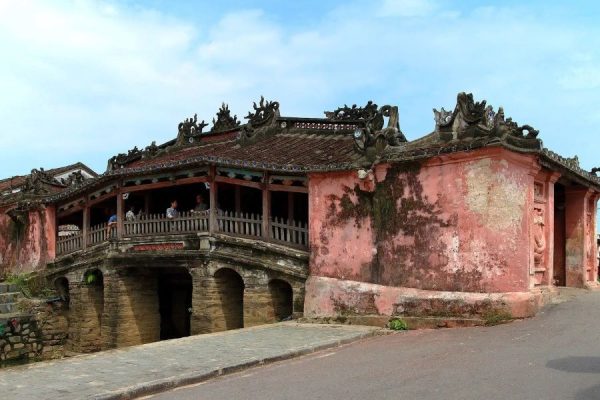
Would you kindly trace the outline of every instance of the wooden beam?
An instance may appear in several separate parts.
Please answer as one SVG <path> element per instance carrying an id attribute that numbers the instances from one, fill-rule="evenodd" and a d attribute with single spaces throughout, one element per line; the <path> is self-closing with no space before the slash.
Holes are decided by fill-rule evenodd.
<path id="1" fill-rule="evenodd" d="M 215 176 L 215 181 L 218 182 L 227 183 L 229 184 L 242 186 L 249 187 L 261 190 L 263 189 L 264 185 L 263 183 L 259 182 L 248 181 L 244 180 L 226 177 L 220 176 Z"/>
<path id="2" fill-rule="evenodd" d="M 63 211 L 57 214 L 56 218 L 59 219 L 77 212 L 83 211 L 84 207 L 83 205 L 79 205 L 74 207 Z"/>
<path id="3" fill-rule="evenodd" d="M 273 191 L 291 192 L 300 193 L 308 193 L 308 188 L 299 186 L 289 186 L 277 184 L 268 184 L 267 186 L 268 190 Z"/>
<path id="4" fill-rule="evenodd" d="M 116 195 L 115 192 L 117 191 L 113 191 L 111 192 L 106 194 L 98 198 L 92 200 L 88 200 L 87 203 L 88 206 L 92 206 L 96 204 L 100 203 Z"/>
<path id="5" fill-rule="evenodd" d="M 209 181 L 208 177 L 204 176 L 202 177 L 183 178 L 175 181 L 167 181 L 147 184 L 132 186 L 127 186 L 122 188 L 124 193 L 128 193 L 147 190 L 158 189 L 168 187 L 198 183 L 203 183 Z"/>

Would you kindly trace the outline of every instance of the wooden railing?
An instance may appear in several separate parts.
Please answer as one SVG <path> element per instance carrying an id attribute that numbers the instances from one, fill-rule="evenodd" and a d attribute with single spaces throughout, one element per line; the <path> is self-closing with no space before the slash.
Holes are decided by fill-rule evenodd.
<path id="1" fill-rule="evenodd" d="M 87 246 L 90 246 L 105 242 L 107 239 L 107 223 L 103 223 L 98 225 L 91 227 L 88 232 L 87 242 Z"/>
<path id="2" fill-rule="evenodd" d="M 81 233 L 77 233 L 77 234 L 64 237 L 59 237 L 56 243 L 56 254 L 61 255 L 71 253 L 82 249 L 83 241 L 83 237 Z"/>
<path id="3" fill-rule="evenodd" d="M 133 221 L 124 221 L 124 236 L 129 237 L 166 234 L 173 233 L 187 233 L 208 232 L 209 225 L 208 224 L 208 212 L 183 212 L 176 218 L 168 218 L 163 214 L 152 214 L 145 216 L 141 216 L 137 219 Z"/>
<path id="4" fill-rule="evenodd" d="M 256 237 L 262 237 L 262 216 L 258 214 L 224 211 L 217 214 L 217 231 L 235 236 Z"/>
<path id="5" fill-rule="evenodd" d="M 215 231 L 227 235 L 261 239 L 290 246 L 304 248 L 308 248 L 308 228 L 306 223 L 286 220 L 282 218 L 273 218 L 269 223 L 268 237 L 263 231 L 263 224 L 262 215 L 229 211 L 222 211 L 217 214 Z M 123 237 L 137 237 L 176 234 L 189 234 L 209 232 L 209 212 L 184 212 L 179 217 L 170 219 L 163 214 L 154 214 L 142 216 L 132 221 L 124 221 Z M 62 255 L 74 252 L 83 248 L 83 238 L 81 233 L 72 236 L 62 237 L 57 240 L 57 254 Z M 103 223 L 90 228 L 88 232 L 86 247 L 107 241 L 107 224 Z M 112 235 L 116 236 L 116 227 L 110 231 Z"/>
<path id="6" fill-rule="evenodd" d="M 286 219 L 276 217 L 270 221 L 270 239 L 276 242 L 302 247 L 308 247 L 308 228 L 306 223 L 290 220 L 284 220 Z"/>

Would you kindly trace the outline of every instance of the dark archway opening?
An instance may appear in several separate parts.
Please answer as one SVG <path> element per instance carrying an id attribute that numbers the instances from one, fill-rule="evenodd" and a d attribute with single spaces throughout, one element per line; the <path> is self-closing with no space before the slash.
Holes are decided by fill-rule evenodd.
<path id="1" fill-rule="evenodd" d="M 192 303 L 192 279 L 190 274 L 186 268 L 164 268 L 159 271 L 158 278 L 159 309 L 160 317 L 160 339 L 164 340 L 185 337 L 190 335 L 190 318 Z"/>
<path id="2" fill-rule="evenodd" d="M 84 284 L 88 287 L 89 298 L 96 317 L 98 322 L 98 326 L 102 325 L 101 324 L 102 315 L 104 310 L 104 282 L 103 273 L 98 269 L 92 269 L 94 270 L 87 271 L 84 275 Z"/>
<path id="3" fill-rule="evenodd" d="M 243 280 L 239 274 L 233 270 L 228 268 L 221 268 L 214 275 L 221 307 L 221 310 L 224 322 L 224 327 L 226 330 L 244 328 L 243 307 L 244 285 Z"/>
<path id="4" fill-rule="evenodd" d="M 59 277 L 54 282 L 55 289 L 58 295 L 63 303 L 65 310 L 68 310 L 70 305 L 70 297 L 69 284 L 68 279 L 64 277 Z"/>
<path id="5" fill-rule="evenodd" d="M 104 280 L 103 273 L 98 269 L 94 269 L 86 272 L 83 277 L 83 284 L 87 290 L 83 290 L 84 299 L 87 303 L 80 312 L 79 318 L 83 320 L 88 319 L 91 323 L 88 330 L 83 330 L 79 332 L 80 336 L 80 344 L 82 352 L 90 352 L 99 351 L 102 347 L 102 318 L 104 311 Z"/>
<path id="6" fill-rule="evenodd" d="M 553 266 L 553 281 L 556 286 L 566 286 L 566 280 L 566 205 L 565 186 L 555 182 L 554 189 L 554 243 Z"/>
<path id="7" fill-rule="evenodd" d="M 268 285 L 271 296 L 272 305 L 274 313 L 275 320 L 280 321 L 290 319 L 293 313 L 293 291 L 290 284 L 280 279 L 272 279 Z"/>

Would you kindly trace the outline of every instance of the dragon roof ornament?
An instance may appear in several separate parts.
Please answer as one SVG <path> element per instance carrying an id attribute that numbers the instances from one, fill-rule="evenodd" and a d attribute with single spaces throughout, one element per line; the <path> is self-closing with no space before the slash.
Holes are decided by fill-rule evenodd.
<path id="1" fill-rule="evenodd" d="M 240 126 L 241 122 L 237 120 L 237 116 L 235 114 L 232 118 L 228 105 L 223 102 L 216 115 L 216 119 L 213 117 L 213 126 L 211 132 L 225 131 L 230 130 L 236 128 Z"/>
<path id="2" fill-rule="evenodd" d="M 68 175 L 66 178 L 61 178 L 60 182 L 64 185 L 67 186 L 80 186 L 86 179 L 86 178 L 81 171 L 77 170 Z"/>
<path id="3" fill-rule="evenodd" d="M 250 111 L 246 117 L 244 117 L 253 128 L 259 127 L 264 125 L 271 121 L 275 118 L 279 117 L 279 102 L 275 101 L 265 101 L 264 95 L 263 97 L 262 95 L 258 105 L 254 101 L 253 106 L 254 112 Z"/>
<path id="4" fill-rule="evenodd" d="M 199 124 L 197 118 L 197 113 L 191 118 L 187 118 L 182 122 L 178 124 L 178 133 L 176 141 L 176 145 L 181 145 L 189 143 L 193 143 L 195 138 L 201 134 L 202 134 L 202 130 L 208 125 L 203 119 Z"/>
<path id="5" fill-rule="evenodd" d="M 111 157 L 108 161 L 107 170 L 111 171 L 116 169 L 125 167 L 128 164 L 132 162 L 142 158 L 143 152 L 136 147 L 130 150 L 126 153 L 119 153 L 118 155 Z"/>
<path id="6" fill-rule="evenodd" d="M 486 101 L 475 102 L 472 94 L 462 92 L 457 95 L 457 104 L 452 112 L 448 111 L 443 108 L 439 110 L 433 109 L 436 126 L 435 130 L 439 135 L 439 139 L 444 142 L 455 140 L 471 139 L 483 137 L 494 138 L 516 147 L 531 149 L 542 149 L 542 141 L 536 138 L 540 132 L 529 125 L 520 126 L 510 118 L 505 118 L 504 111 L 501 106 L 496 113 L 491 105 L 486 105 Z"/>
<path id="7" fill-rule="evenodd" d="M 66 186 L 44 170 L 44 168 L 37 169 L 33 169 L 29 175 L 25 179 L 21 192 L 24 194 L 33 194 L 35 195 L 46 194 L 50 192 L 47 187 L 47 185 L 62 187 Z"/>
<path id="8" fill-rule="evenodd" d="M 363 107 L 359 107 L 355 104 L 350 107 L 346 105 L 331 112 L 326 111 L 325 114 L 328 119 L 335 121 L 349 121 L 361 123 L 364 127 L 359 127 L 354 131 L 353 136 L 355 143 L 355 148 L 361 153 L 365 155 L 369 161 L 373 161 L 380 156 L 388 146 L 396 147 L 407 140 L 400 128 L 398 107 L 394 106 L 386 105 L 379 108 L 375 103 L 370 101 Z M 384 118 L 388 118 L 388 123 L 386 128 Z"/>

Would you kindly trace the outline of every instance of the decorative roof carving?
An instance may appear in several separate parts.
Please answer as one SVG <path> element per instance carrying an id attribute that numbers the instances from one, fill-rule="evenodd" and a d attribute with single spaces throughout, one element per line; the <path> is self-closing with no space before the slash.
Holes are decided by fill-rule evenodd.
<path id="1" fill-rule="evenodd" d="M 355 130 L 353 135 L 356 149 L 367 156 L 371 161 L 382 154 L 385 149 L 389 146 L 398 146 L 402 143 L 407 141 L 404 135 L 400 129 L 398 107 L 386 105 L 379 108 L 373 101 L 368 101 L 365 107 L 358 107 L 354 104 L 351 108 L 345 105 L 332 112 L 324 112 L 327 118 L 334 121 L 343 121 L 360 122 L 362 126 Z M 384 117 L 388 119 L 387 127 L 384 128 L 385 122 Z"/>
<path id="2" fill-rule="evenodd" d="M 47 185 L 63 187 L 66 186 L 60 182 L 51 175 L 46 172 L 43 167 L 39 169 L 33 169 L 30 174 L 26 178 L 23 186 L 21 192 L 25 194 L 33 194 L 37 195 L 51 193 L 48 189 Z"/>
<path id="3" fill-rule="evenodd" d="M 197 121 L 197 114 L 194 114 L 193 118 L 188 118 L 186 119 L 178 125 L 178 134 L 176 142 L 177 145 L 181 145 L 187 143 L 193 143 L 195 137 L 201 134 L 203 129 L 208 125 L 203 119 L 199 124 Z"/>
<path id="4" fill-rule="evenodd" d="M 489 105 L 485 106 L 487 101 L 475 102 L 472 94 L 462 92 L 457 95 L 457 104 L 452 114 L 443 108 L 439 111 L 433 108 L 436 125 L 435 129 L 442 141 L 459 140 L 472 138 L 485 137 L 499 138 L 508 144 L 518 147 L 537 149 L 541 149 L 541 141 L 536 138 L 540 132 L 529 125 L 520 126 L 510 118 L 505 119 L 503 107 L 499 107 L 498 112 L 494 112 L 493 107 Z"/>
<path id="5" fill-rule="evenodd" d="M 551 150 L 544 148 L 542 151 L 543 154 L 550 159 L 566 168 L 571 171 L 579 175 L 598 183 L 600 180 L 595 174 L 600 171 L 600 168 L 594 168 L 589 172 L 580 167 L 578 156 L 570 157 L 564 157 Z"/>
<path id="6" fill-rule="evenodd" d="M 155 141 L 152 141 L 150 145 L 145 148 L 143 152 L 143 157 L 152 157 L 156 155 L 159 151 L 159 146 L 157 146 Z"/>
<path id="7" fill-rule="evenodd" d="M 341 121 L 349 121 L 370 120 L 375 117 L 378 113 L 378 109 L 377 105 L 372 102 L 374 101 L 368 101 L 366 107 L 358 107 L 354 103 L 350 108 L 346 105 L 335 110 L 333 112 L 327 111 L 324 112 L 327 118 L 332 120 Z"/>
<path id="8" fill-rule="evenodd" d="M 217 113 L 216 118 L 217 119 L 213 118 L 213 126 L 211 132 L 223 131 L 233 129 L 239 126 L 241 122 L 237 120 L 237 116 L 235 114 L 232 118 L 230 112 L 228 105 L 222 102 L 222 105 Z"/>
<path id="9" fill-rule="evenodd" d="M 115 169 L 122 168 L 129 163 L 137 160 L 142 157 L 142 151 L 137 148 L 137 146 L 132 149 L 127 152 L 129 153 L 121 153 L 109 159 L 107 169 L 109 172 Z"/>
<path id="10" fill-rule="evenodd" d="M 66 186 L 78 186 L 82 184 L 86 179 L 82 172 L 78 170 L 73 172 L 66 177 L 61 179 L 61 183 Z"/>
<path id="11" fill-rule="evenodd" d="M 245 119 L 247 119 L 250 125 L 255 128 L 266 124 L 271 121 L 275 118 L 279 117 L 279 102 L 275 101 L 265 101 L 264 96 L 262 96 L 258 105 L 254 101 L 253 106 L 254 112 L 249 112 Z"/>

